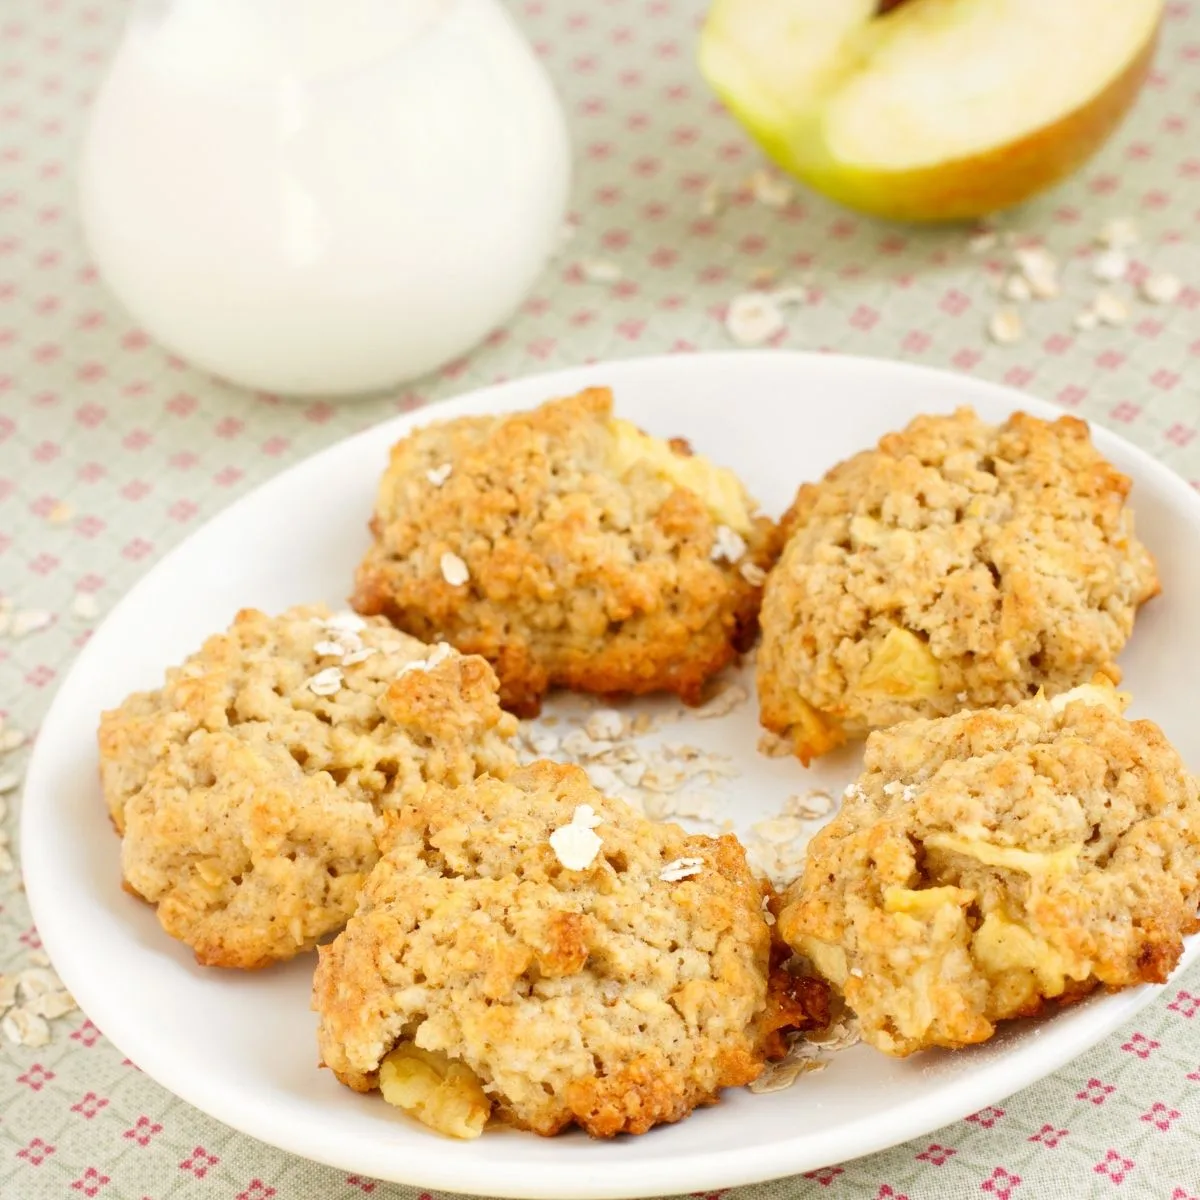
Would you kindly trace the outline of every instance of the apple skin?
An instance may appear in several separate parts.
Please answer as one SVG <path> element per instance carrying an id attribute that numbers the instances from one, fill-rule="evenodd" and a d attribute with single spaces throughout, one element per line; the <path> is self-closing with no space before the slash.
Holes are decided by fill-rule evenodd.
<path id="1" fill-rule="evenodd" d="M 909 171 L 867 170 L 835 159 L 826 148 L 818 114 L 789 130 L 765 129 L 751 113 L 739 112 L 737 102 L 708 71 L 709 83 L 773 162 L 821 193 L 855 210 L 878 217 L 909 223 L 940 223 L 971 220 L 1016 205 L 1063 180 L 1089 159 L 1115 130 L 1135 100 L 1146 79 L 1157 46 L 1158 25 L 1135 57 L 1107 86 L 1074 111 L 1013 141 L 980 154 Z"/>

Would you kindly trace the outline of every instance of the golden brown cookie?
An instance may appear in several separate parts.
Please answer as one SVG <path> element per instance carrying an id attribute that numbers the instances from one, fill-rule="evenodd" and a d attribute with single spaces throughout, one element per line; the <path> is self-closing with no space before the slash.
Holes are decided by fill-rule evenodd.
<path id="1" fill-rule="evenodd" d="M 754 638 L 763 574 L 778 550 L 775 526 L 756 509 L 733 473 L 691 453 L 684 442 L 653 439 L 613 415 L 610 391 L 596 388 L 520 413 L 434 422 L 398 442 L 380 486 L 372 527 L 375 541 L 359 569 L 354 604 L 364 614 L 386 614 L 401 628 L 426 640 L 445 638 L 465 653 L 478 653 L 495 665 L 505 706 L 523 716 L 536 715 L 544 692 L 554 686 L 595 693 L 675 692 L 690 704 L 698 701 L 705 682 Z"/>
<path id="2" fill-rule="evenodd" d="M 708 838 L 641 818 L 622 802 L 601 796 L 578 767 L 539 761 L 501 781 L 485 778 L 457 789 L 431 789 L 394 819 L 383 857 L 366 881 L 356 914 L 333 944 L 322 947 L 313 990 L 322 1059 L 343 1083 L 363 1092 L 380 1086 L 386 1098 L 443 1133 L 475 1137 L 492 1115 L 547 1136 L 576 1123 L 596 1137 L 643 1132 L 715 1101 L 720 1088 L 745 1084 L 759 1075 L 767 1052 L 780 1052 L 779 1027 L 809 1027 L 828 1014 L 820 987 L 788 989 L 782 973 L 771 977 L 771 934 L 763 914 L 765 895 L 734 837 Z"/>
<path id="3" fill-rule="evenodd" d="M 1036 1014 L 1050 1004 L 1069 1002 L 1101 985 L 1114 988 L 1165 980 L 1181 954 L 1183 936 L 1196 930 L 1200 883 L 1200 803 L 1195 782 L 1157 725 L 1122 718 L 1123 697 L 1100 676 L 1096 682 L 1051 699 L 1038 697 L 1015 706 L 905 723 L 868 737 L 864 771 L 833 821 L 812 840 L 804 875 L 786 891 L 779 924 L 781 935 L 839 988 L 860 1019 L 863 1038 L 887 1053 L 902 1056 L 930 1046 L 954 1047 L 986 1040 L 1000 1020 Z"/>
<path id="4" fill-rule="evenodd" d="M 293 608 L 274 618 L 250 609 L 167 675 L 161 690 L 133 694 L 118 708 L 103 714 L 99 734 L 102 785 L 114 824 L 122 838 L 122 867 L 127 889 L 152 903 L 166 932 L 190 945 L 203 965 L 253 968 L 291 957 L 342 926 L 351 913 L 360 884 L 379 857 L 376 842 L 385 813 L 397 809 L 432 781 L 467 782 L 484 770 L 504 774 L 516 763 L 508 742 L 516 722 L 499 708 L 494 672 L 482 659 L 419 643 L 386 623 L 315 606 Z"/>
<path id="5" fill-rule="evenodd" d="M 766 587 L 761 616 L 763 640 L 757 664 L 762 724 L 790 742 L 804 763 L 844 741 L 904 720 L 1020 701 L 1042 688 L 1053 695 L 1085 682 L 1098 670 L 1120 679 L 1114 662 L 1130 634 L 1138 606 L 1159 591 L 1153 559 L 1135 535 L 1126 499 L 1131 482 L 1096 453 L 1085 424 L 1071 416 L 1048 422 L 1020 413 L 993 427 L 965 408 L 949 416 L 919 416 L 906 429 L 833 468 L 819 484 L 804 484 L 782 522 L 786 545 Z"/>

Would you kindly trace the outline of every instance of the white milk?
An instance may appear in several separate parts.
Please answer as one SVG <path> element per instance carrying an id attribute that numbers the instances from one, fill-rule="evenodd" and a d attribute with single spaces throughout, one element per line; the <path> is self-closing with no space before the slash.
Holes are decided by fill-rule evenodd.
<path id="1" fill-rule="evenodd" d="M 138 8 L 95 104 L 82 165 L 82 211 L 86 236 L 100 272 L 140 325 L 174 351 L 230 381 L 283 394 L 350 393 L 381 388 L 428 371 L 464 351 L 512 313 L 556 244 L 566 203 L 570 158 L 561 111 L 544 73 L 496 0 L 161 0 Z"/>

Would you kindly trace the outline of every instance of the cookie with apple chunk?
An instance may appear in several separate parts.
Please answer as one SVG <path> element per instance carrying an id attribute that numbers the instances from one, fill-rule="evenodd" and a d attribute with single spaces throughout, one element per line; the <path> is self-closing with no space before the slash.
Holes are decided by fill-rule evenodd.
<path id="1" fill-rule="evenodd" d="M 765 590 L 757 677 L 762 724 L 785 740 L 804 762 L 846 741 L 901 721 L 1020 701 L 1043 688 L 1052 696 L 1087 681 L 1097 670 L 1119 680 L 1116 659 L 1132 630 L 1137 608 L 1159 590 L 1153 557 L 1137 537 L 1127 499 L 1131 483 L 1095 450 L 1085 423 L 1067 415 L 1051 423 L 1020 412 L 994 426 L 964 407 L 953 414 L 923 416 L 833 469 L 818 483 L 803 485 L 781 523 L 787 543 Z"/>
<path id="2" fill-rule="evenodd" d="M 465 653 L 481 654 L 497 670 L 504 705 L 521 716 L 535 715 L 551 686 L 601 694 L 675 692 L 687 703 L 700 702 L 705 682 L 747 648 L 755 633 L 762 581 L 778 550 L 775 524 L 760 514 L 734 473 L 690 452 L 685 442 L 655 439 L 613 413 L 610 391 L 597 387 L 528 411 L 435 422 L 398 441 L 381 482 L 371 526 L 375 540 L 359 567 L 353 603 L 362 614 L 384 614 L 405 631 L 427 640 L 445 639 Z"/>
<path id="3" fill-rule="evenodd" d="M 811 842 L 804 874 L 785 891 L 778 932 L 840 991 L 858 1017 L 864 1041 L 900 1057 L 928 1047 L 957 1047 L 987 1040 L 1001 1021 L 1039 1014 L 1102 987 L 1113 989 L 1166 980 L 1182 953 L 1184 936 L 1196 931 L 1200 883 L 1200 804 L 1196 782 L 1156 724 L 1122 717 L 1126 697 L 1102 677 L 1051 700 L 1042 695 L 1014 706 L 901 724 L 868 738 L 863 771 L 835 818 Z"/>
<path id="4" fill-rule="evenodd" d="M 476 1138 L 492 1118 L 548 1136 L 575 1124 L 597 1137 L 643 1133 L 716 1101 L 722 1088 L 751 1083 L 784 1048 L 782 1030 L 811 1028 L 828 1020 L 827 989 L 822 981 L 797 979 L 779 969 L 765 907 L 771 891 L 752 874 L 736 838 L 688 834 L 676 825 L 654 822 L 596 791 L 580 767 L 538 761 L 501 781 L 487 778 L 453 789 L 433 789 L 399 812 L 346 930 L 321 952 L 313 991 L 322 1060 L 344 1084 L 361 1091 L 381 1090 L 384 1099 L 446 1136 Z"/>

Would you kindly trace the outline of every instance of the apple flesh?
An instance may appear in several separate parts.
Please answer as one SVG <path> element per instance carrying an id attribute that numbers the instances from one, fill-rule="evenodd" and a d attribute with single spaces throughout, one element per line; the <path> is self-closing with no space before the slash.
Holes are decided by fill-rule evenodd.
<path id="1" fill-rule="evenodd" d="M 1101 146 L 1133 102 L 1150 68 L 1163 0 L 836 0 L 715 0 L 701 35 L 700 66 L 707 79 L 772 160 L 819 191 L 855 209 L 900 221 L 966 220 L 1017 204 L 1071 174 Z"/>

